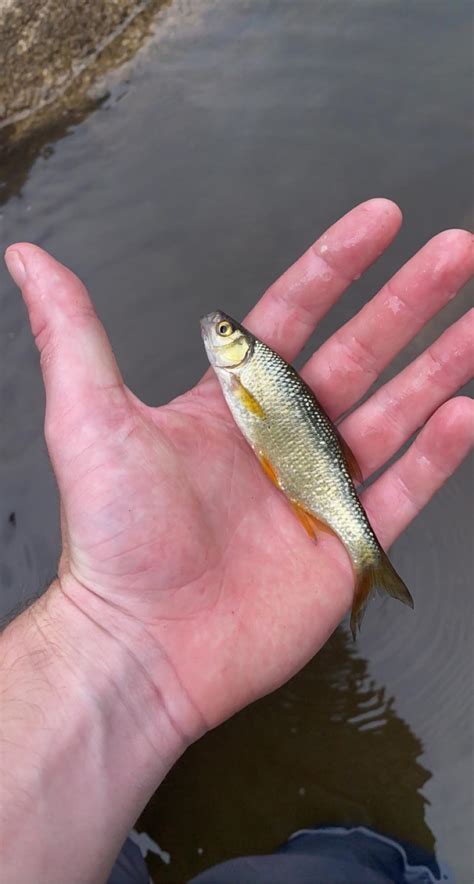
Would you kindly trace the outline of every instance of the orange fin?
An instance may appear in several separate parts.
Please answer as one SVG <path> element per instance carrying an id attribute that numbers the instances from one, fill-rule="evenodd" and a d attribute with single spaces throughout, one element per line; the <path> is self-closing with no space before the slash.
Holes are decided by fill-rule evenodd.
<path id="1" fill-rule="evenodd" d="M 290 501 L 293 510 L 310 537 L 316 540 L 317 538 L 317 532 L 321 531 L 325 533 L 334 534 L 331 528 L 302 506 L 297 501 Z"/>
<path id="2" fill-rule="evenodd" d="M 314 523 L 317 530 L 324 533 L 337 537 L 337 535 L 329 525 L 312 514 L 311 513 L 311 517 Z"/>
<path id="3" fill-rule="evenodd" d="M 336 428 L 336 431 L 343 454 L 346 461 L 349 472 L 353 479 L 359 483 L 363 482 L 362 472 L 355 456 L 347 442 L 344 439 L 338 430 Z"/>
<path id="4" fill-rule="evenodd" d="M 254 414 L 263 419 L 266 417 L 265 413 L 262 407 L 259 403 L 246 387 L 242 384 L 240 380 L 234 376 L 234 389 L 236 394 L 246 409 L 253 414 Z"/>
<path id="5" fill-rule="evenodd" d="M 297 517 L 305 529 L 307 533 L 312 539 L 316 540 L 316 534 L 315 525 L 312 516 L 302 507 L 297 503 L 291 500 L 291 505 Z"/>
<path id="6" fill-rule="evenodd" d="M 269 460 L 262 453 L 258 452 L 257 455 L 261 465 L 264 471 L 268 477 L 273 483 L 277 488 L 280 488 L 280 483 L 276 472 Z"/>
<path id="7" fill-rule="evenodd" d="M 356 639 L 357 629 L 359 629 L 367 606 L 376 589 L 393 597 L 413 608 L 414 604 L 412 597 L 404 583 L 393 567 L 384 551 L 380 549 L 379 558 L 361 569 L 356 578 L 355 590 L 350 623 L 353 638 Z"/>

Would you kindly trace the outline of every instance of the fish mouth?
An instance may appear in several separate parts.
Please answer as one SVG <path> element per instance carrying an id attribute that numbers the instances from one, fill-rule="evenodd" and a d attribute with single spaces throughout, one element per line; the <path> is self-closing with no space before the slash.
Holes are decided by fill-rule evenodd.
<path id="1" fill-rule="evenodd" d="M 205 340 L 208 335 L 211 328 L 225 316 L 221 311 L 213 311 L 201 317 L 200 322 L 201 335 Z"/>

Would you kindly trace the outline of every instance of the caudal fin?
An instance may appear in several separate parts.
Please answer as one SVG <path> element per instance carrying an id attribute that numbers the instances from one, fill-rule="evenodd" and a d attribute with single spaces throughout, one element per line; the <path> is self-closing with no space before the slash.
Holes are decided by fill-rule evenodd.
<path id="1" fill-rule="evenodd" d="M 412 597 L 406 586 L 393 567 L 384 551 L 380 549 L 380 554 L 377 560 L 363 567 L 357 576 L 350 623 L 352 633 L 354 641 L 364 615 L 366 606 L 377 588 L 381 593 L 385 593 L 394 598 L 413 608 L 414 604 Z"/>

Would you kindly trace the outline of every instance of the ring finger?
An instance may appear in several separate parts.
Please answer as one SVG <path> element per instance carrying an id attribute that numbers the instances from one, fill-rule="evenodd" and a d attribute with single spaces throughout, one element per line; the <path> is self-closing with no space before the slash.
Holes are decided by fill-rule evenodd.
<path id="1" fill-rule="evenodd" d="M 406 368 L 378 390 L 339 425 L 340 431 L 357 457 L 363 476 L 367 478 L 391 458 L 419 427 L 423 425 L 442 403 L 451 397 L 472 377 L 474 356 L 472 349 L 472 340 L 474 321 L 474 309 L 455 323 L 425 351 Z"/>

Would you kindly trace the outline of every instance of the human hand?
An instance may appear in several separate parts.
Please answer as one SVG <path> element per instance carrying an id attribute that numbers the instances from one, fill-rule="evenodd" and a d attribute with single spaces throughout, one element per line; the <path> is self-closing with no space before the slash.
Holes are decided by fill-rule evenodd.
<path id="1" fill-rule="evenodd" d="M 61 497 L 63 550 L 59 567 L 59 590 L 95 622 L 132 647 L 137 658 L 150 643 L 172 668 L 188 711 L 178 722 L 188 740 L 285 681 L 321 647 L 351 604 L 353 581 L 349 561 L 337 539 L 323 536 L 316 546 L 305 533 L 284 498 L 269 481 L 234 424 L 212 371 L 187 393 L 160 409 L 145 406 L 125 387 L 103 328 L 79 279 L 39 248 L 22 242 L 7 250 L 8 265 L 23 291 L 40 354 L 47 396 L 46 438 Z M 428 422 L 408 451 L 363 494 L 364 507 L 383 546 L 389 546 L 460 463 L 472 442 L 472 403 L 464 398 L 449 399 L 472 373 L 472 326 L 467 316 L 455 323 L 433 346 L 350 415 L 339 428 L 359 460 L 365 479 L 390 459 L 417 428 Z M 302 373 L 334 420 L 362 397 L 386 365 L 467 280 L 473 271 L 472 237 L 465 231 L 446 231 L 433 239 L 347 324 L 334 335 L 307 361 Z M 398 231 L 401 216 L 394 203 L 373 199 L 344 216 L 269 289 L 244 323 L 289 361 L 298 354 L 322 316 L 350 284 L 382 253 Z M 159 661 L 150 672 L 149 655 L 143 661 L 162 701 L 173 709 L 177 700 L 161 680 Z M 27 274 L 22 283 L 14 254 L 22 258 Z"/>

